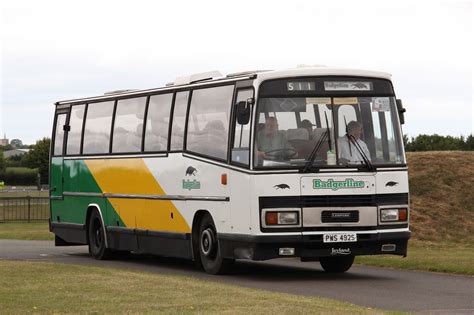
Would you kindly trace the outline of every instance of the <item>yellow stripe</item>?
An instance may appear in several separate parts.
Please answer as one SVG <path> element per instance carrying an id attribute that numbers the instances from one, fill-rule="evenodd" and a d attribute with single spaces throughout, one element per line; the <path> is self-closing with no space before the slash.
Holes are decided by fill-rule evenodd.
<path id="1" fill-rule="evenodd" d="M 146 165 L 142 159 L 112 159 L 108 160 L 84 160 L 103 193 L 125 194 L 166 195 L 166 194 Z M 132 227 L 151 230 L 181 232 L 187 233 L 191 231 L 190 227 L 172 201 L 130 199 L 108 198 L 109 201 L 120 216 L 127 227 Z"/>

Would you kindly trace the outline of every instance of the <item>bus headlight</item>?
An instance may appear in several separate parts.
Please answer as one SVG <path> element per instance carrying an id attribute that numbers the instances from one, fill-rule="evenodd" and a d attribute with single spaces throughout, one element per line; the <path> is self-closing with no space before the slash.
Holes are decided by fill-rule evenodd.
<path id="1" fill-rule="evenodd" d="M 401 209 L 381 209 L 380 212 L 380 221 L 383 222 L 392 222 L 407 221 L 407 209 L 403 208 Z"/>
<path id="2" fill-rule="evenodd" d="M 299 217 L 298 212 L 294 211 L 272 211 L 270 212 L 266 212 L 265 217 L 265 222 L 267 226 L 276 225 L 298 225 L 299 223 Z"/>

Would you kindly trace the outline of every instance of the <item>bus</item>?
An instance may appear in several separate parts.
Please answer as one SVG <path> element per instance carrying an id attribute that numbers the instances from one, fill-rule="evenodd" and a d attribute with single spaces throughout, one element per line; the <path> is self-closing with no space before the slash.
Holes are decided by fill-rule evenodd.
<path id="1" fill-rule="evenodd" d="M 193 260 L 209 274 L 219 274 L 228 271 L 236 259 L 265 260 L 289 257 L 320 263 L 325 272 L 342 273 L 352 266 L 355 256 L 387 254 L 406 256 L 409 231 L 409 193 L 407 169 L 401 127 L 404 122 L 404 109 L 401 100 L 397 100 L 389 73 L 362 70 L 313 66 L 277 71 L 253 71 L 224 75 L 215 71 L 180 77 L 161 88 L 117 91 L 98 96 L 55 102 L 50 163 L 50 229 L 55 235 L 55 246 L 88 245 L 90 254 L 97 259 L 106 259 L 122 253 L 145 253 Z"/>

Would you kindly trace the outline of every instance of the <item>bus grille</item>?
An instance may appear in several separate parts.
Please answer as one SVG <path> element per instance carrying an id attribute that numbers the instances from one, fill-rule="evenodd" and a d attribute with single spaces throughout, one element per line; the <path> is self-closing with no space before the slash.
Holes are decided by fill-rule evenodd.
<path id="1" fill-rule="evenodd" d="M 322 211 L 321 216 L 321 222 L 324 223 L 349 223 L 358 222 L 359 220 L 359 211 L 353 210 L 351 211 Z"/>

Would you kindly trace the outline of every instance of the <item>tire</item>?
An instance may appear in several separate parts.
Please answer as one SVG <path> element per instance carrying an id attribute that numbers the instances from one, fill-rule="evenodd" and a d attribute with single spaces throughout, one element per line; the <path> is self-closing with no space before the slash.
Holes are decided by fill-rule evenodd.
<path id="1" fill-rule="evenodd" d="M 350 269 L 354 261 L 354 256 L 350 255 L 352 256 L 325 257 L 321 257 L 320 259 L 320 263 L 322 267 L 326 272 L 331 273 L 343 273 Z"/>
<path id="2" fill-rule="evenodd" d="M 90 215 L 87 227 L 88 227 L 88 240 L 89 252 L 94 258 L 99 260 L 103 260 L 107 259 L 111 257 L 111 253 L 110 249 L 106 248 L 106 236 L 104 231 L 105 229 L 101 218 L 98 211 L 94 210 Z"/>
<path id="3" fill-rule="evenodd" d="M 233 262 L 233 260 L 222 258 L 221 251 L 217 237 L 216 229 L 212 217 L 207 213 L 202 219 L 200 224 L 199 233 L 199 245 L 198 247 L 199 251 L 199 255 L 203 269 L 210 274 L 223 274 L 228 272 Z"/>

